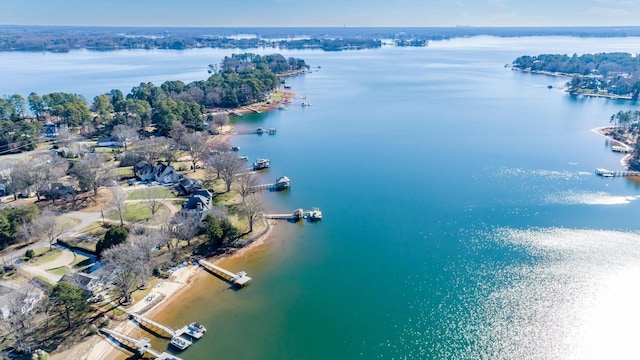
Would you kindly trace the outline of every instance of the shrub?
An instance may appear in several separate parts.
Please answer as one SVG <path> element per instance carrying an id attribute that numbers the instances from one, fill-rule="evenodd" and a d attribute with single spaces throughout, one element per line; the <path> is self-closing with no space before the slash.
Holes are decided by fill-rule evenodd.
<path id="1" fill-rule="evenodd" d="M 30 260 L 31 259 L 35 256 L 35 253 L 33 249 L 27 249 L 25 253 L 25 257 Z"/>

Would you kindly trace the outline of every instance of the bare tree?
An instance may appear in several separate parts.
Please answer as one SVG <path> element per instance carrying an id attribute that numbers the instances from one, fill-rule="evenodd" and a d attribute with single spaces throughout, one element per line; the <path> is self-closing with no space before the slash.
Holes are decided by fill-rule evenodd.
<path id="1" fill-rule="evenodd" d="M 136 289 L 147 282 L 148 277 L 151 272 L 151 265 L 148 259 L 149 255 L 147 251 L 147 246 L 141 246 L 131 241 L 127 241 L 107 249 L 103 252 L 102 257 L 105 263 L 113 266 L 117 269 L 114 273 L 115 280 L 115 284 L 121 294 L 124 304 L 130 304 L 132 299 L 131 293 Z"/>
<path id="2" fill-rule="evenodd" d="M 56 239 L 65 232 L 70 229 L 69 223 L 64 222 L 57 219 L 54 213 L 48 210 L 44 210 L 40 216 L 32 221 L 32 227 L 35 234 L 41 234 L 47 239 L 49 243 L 51 248 Z"/>
<path id="3" fill-rule="evenodd" d="M 173 224 L 173 235 L 179 240 L 186 241 L 189 246 L 191 239 L 197 235 L 200 230 L 201 220 L 201 214 L 196 211 L 182 211 L 175 214 L 170 222 Z"/>
<path id="4" fill-rule="evenodd" d="M 194 173 L 197 169 L 197 163 L 202 161 L 209 153 L 209 150 L 207 144 L 207 137 L 202 135 L 201 133 L 185 133 L 181 138 L 179 142 L 182 146 L 183 145 L 191 160 L 192 166 Z"/>
<path id="5" fill-rule="evenodd" d="M 54 201 L 58 194 L 52 193 L 51 183 L 58 181 L 67 174 L 65 173 L 69 167 L 69 163 L 67 160 L 55 155 L 45 154 L 41 154 L 33 157 L 30 161 L 30 166 L 31 178 L 34 184 L 38 201 L 42 195 L 45 195 Z"/>
<path id="6" fill-rule="evenodd" d="M 151 212 L 152 215 L 155 215 L 164 205 L 166 201 L 167 197 L 167 193 L 165 189 L 161 187 L 151 187 L 143 190 L 143 196 L 147 207 Z"/>
<path id="7" fill-rule="evenodd" d="M 97 195 L 99 187 L 104 185 L 108 180 L 115 180 L 116 176 L 115 168 L 111 165 L 106 165 L 104 156 L 96 155 L 98 156 L 91 157 L 77 161 L 69 171 L 71 175 L 75 176 L 82 191 L 93 191 L 95 196 Z"/>
<path id="8" fill-rule="evenodd" d="M 254 173 L 243 173 L 237 176 L 237 180 L 235 184 L 235 189 L 242 198 L 242 202 L 244 205 L 246 197 L 255 192 L 255 188 L 258 184 L 258 180 Z"/>
<path id="9" fill-rule="evenodd" d="M 13 346 L 17 351 L 30 352 L 38 344 L 30 334 L 33 330 L 34 321 L 37 313 L 42 308 L 43 301 L 36 301 L 30 297 L 36 294 L 31 294 L 31 288 L 26 293 L 16 292 L 10 293 L 7 297 L 6 307 L 9 317 L 3 318 L 0 322 L 7 331 L 4 335 L 4 341 L 8 340 L 8 345 Z"/>
<path id="10" fill-rule="evenodd" d="M 61 124 L 58 129 L 58 135 L 56 139 L 56 142 L 59 146 L 66 147 L 73 141 L 74 135 L 73 133 L 66 124 Z"/>
<path id="11" fill-rule="evenodd" d="M 123 227 L 124 225 L 124 213 L 126 210 L 126 194 L 124 190 L 118 186 L 111 188 L 111 190 L 113 197 L 114 203 L 114 207 L 119 217 L 120 222 L 120 226 Z"/>
<path id="12" fill-rule="evenodd" d="M 130 126 L 121 124 L 117 125 L 112 129 L 111 136 L 116 138 L 124 144 L 124 150 L 127 151 L 127 143 L 136 141 L 138 138 L 137 128 Z"/>
<path id="13" fill-rule="evenodd" d="M 224 113 L 220 113 L 213 115 L 209 115 L 209 131 L 213 134 L 220 134 L 222 130 L 222 127 L 229 123 L 229 118 L 228 114 Z"/>
<path id="14" fill-rule="evenodd" d="M 227 152 L 220 154 L 221 159 L 220 163 L 221 167 L 220 171 L 220 175 L 225 183 L 227 192 L 231 191 L 231 186 L 235 180 L 237 175 L 246 169 L 246 164 L 239 157 L 232 153 Z"/>
<path id="15" fill-rule="evenodd" d="M 14 200 L 17 200 L 19 194 L 23 192 L 29 192 L 35 183 L 27 161 L 21 160 L 3 160 L 0 164 L 0 176 L 2 183 L 6 185 L 6 190 L 14 195 Z"/>
<path id="16" fill-rule="evenodd" d="M 261 202 L 259 200 L 255 195 L 249 195 L 242 206 L 242 211 L 247 218 L 249 226 L 249 232 L 252 232 L 255 222 L 259 219 L 262 214 L 263 207 Z"/>

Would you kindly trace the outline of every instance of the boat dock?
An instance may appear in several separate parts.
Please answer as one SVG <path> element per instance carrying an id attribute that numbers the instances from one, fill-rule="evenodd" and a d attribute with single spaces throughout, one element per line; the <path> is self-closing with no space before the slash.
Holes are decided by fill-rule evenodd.
<path id="1" fill-rule="evenodd" d="M 241 130 L 232 132 L 231 134 L 236 135 L 257 134 L 262 134 L 266 133 L 272 135 L 277 133 L 277 132 L 276 128 L 272 128 L 264 129 L 260 127 L 255 129 L 249 130 Z"/>
<path id="2" fill-rule="evenodd" d="M 129 312 L 130 317 L 139 323 L 143 327 L 147 329 L 160 337 L 168 338 L 172 338 L 180 335 L 174 330 L 164 325 L 147 318 L 141 315 L 135 313 Z"/>
<path id="3" fill-rule="evenodd" d="M 245 108 L 257 114 L 259 114 L 262 112 L 256 108 L 247 106 Z"/>
<path id="4" fill-rule="evenodd" d="M 230 282 L 234 285 L 241 288 L 247 285 L 251 282 L 252 278 L 247 276 L 246 272 L 242 271 L 237 273 L 233 273 L 227 270 L 208 261 L 204 260 L 198 260 L 198 263 L 213 273 L 222 278 Z"/>
<path id="5" fill-rule="evenodd" d="M 270 190 L 279 191 L 284 190 L 290 188 L 291 184 L 291 180 L 288 177 L 284 176 L 279 178 L 273 183 L 264 184 L 258 185 L 252 187 L 253 190 Z"/>
<path id="6" fill-rule="evenodd" d="M 599 168 L 595 170 L 595 174 L 602 177 L 617 177 L 636 176 L 640 176 L 640 172 L 638 171 L 617 171 L 609 170 L 601 168 Z"/>
<path id="7" fill-rule="evenodd" d="M 304 219 L 308 219 L 312 221 L 322 220 L 322 213 L 319 209 L 315 208 L 312 210 L 296 209 L 295 211 L 289 214 L 264 214 L 265 218 L 269 219 L 282 220 L 298 221 Z"/>
<path id="8" fill-rule="evenodd" d="M 134 338 L 129 336 L 110 329 L 105 328 L 101 328 L 100 331 L 109 337 L 113 339 L 119 344 L 121 344 L 131 349 L 136 349 L 137 353 L 142 356 L 143 355 L 148 354 L 152 356 L 157 360 L 182 360 L 182 359 L 171 354 L 164 352 L 159 352 L 151 347 L 150 343 L 150 339 L 144 337 L 139 339 Z"/>

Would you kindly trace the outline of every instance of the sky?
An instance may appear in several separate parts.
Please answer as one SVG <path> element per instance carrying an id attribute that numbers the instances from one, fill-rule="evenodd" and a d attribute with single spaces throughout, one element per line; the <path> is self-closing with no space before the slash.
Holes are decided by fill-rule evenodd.
<path id="1" fill-rule="evenodd" d="M 640 26 L 640 0 L 426 0 L 111 0 L 107 1 L 85 0 L 6 0 L 1 3 L 0 25 L 70 25 L 117 26 L 204 27 L 400 27 L 469 26 Z"/>

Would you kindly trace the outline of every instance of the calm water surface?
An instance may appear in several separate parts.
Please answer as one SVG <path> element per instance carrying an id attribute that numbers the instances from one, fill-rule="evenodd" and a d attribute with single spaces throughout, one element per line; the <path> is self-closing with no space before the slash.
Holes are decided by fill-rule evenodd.
<path id="1" fill-rule="evenodd" d="M 233 291 L 216 279 L 202 280 L 193 296 L 160 317 L 174 328 L 193 320 L 201 320 L 209 330 L 206 337 L 181 355 L 184 359 L 451 359 L 541 359 L 630 358 L 636 354 L 636 325 L 640 319 L 640 235 L 637 231 L 640 190 L 626 179 L 601 179 L 592 174 L 596 167 L 620 169 L 620 156 L 610 152 L 604 139 L 589 129 L 608 124 L 610 114 L 637 106 L 628 102 L 567 96 L 561 89 L 566 79 L 519 73 L 503 66 L 524 54 L 620 51 L 637 52 L 639 38 L 587 39 L 556 37 L 501 39 L 480 37 L 432 43 L 428 48 L 391 48 L 353 52 L 286 51 L 285 56 L 303 57 L 315 72 L 289 80 L 293 91 L 314 105 L 303 109 L 300 97 L 287 110 L 243 117 L 238 127 L 277 127 L 277 136 L 238 136 L 231 140 L 250 158 L 269 157 L 273 165 L 263 176 L 265 181 L 287 174 L 294 182 L 290 192 L 264 194 L 272 211 L 283 211 L 320 206 L 326 218 L 320 223 L 280 224 L 278 239 L 259 254 L 232 264 L 249 272 L 255 282 L 241 291 Z M 179 52 L 166 51 L 72 52 L 68 54 L 1 53 L 0 94 L 60 91 L 78 92 L 89 98 L 114 88 L 129 89 L 143 81 L 194 80 L 206 77 L 206 67 L 234 51 L 201 49 Z"/>

